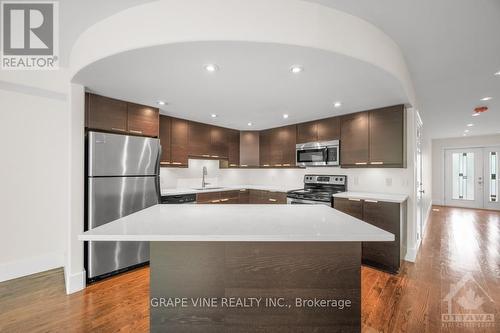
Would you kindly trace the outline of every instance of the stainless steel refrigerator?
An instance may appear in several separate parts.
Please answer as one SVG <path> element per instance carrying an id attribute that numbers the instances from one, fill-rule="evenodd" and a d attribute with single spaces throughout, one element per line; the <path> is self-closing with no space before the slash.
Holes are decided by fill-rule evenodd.
<path id="1" fill-rule="evenodd" d="M 159 139 L 114 134 L 95 132 L 88 132 L 87 139 L 87 154 L 86 220 L 85 229 L 89 230 L 148 207 L 159 203 L 160 198 L 159 175 L 159 160 L 161 151 Z M 149 242 L 89 242 L 85 243 L 85 263 L 88 282 L 93 281 L 144 263 L 149 260 Z"/>

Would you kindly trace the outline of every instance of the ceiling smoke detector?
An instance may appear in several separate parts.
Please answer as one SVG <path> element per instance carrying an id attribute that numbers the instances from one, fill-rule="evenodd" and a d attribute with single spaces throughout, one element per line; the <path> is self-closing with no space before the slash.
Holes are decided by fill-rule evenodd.
<path id="1" fill-rule="evenodd" d="M 473 116 L 476 116 L 488 111 L 488 107 L 486 106 L 479 106 L 481 107 L 477 107 L 474 109 L 474 113 Z"/>

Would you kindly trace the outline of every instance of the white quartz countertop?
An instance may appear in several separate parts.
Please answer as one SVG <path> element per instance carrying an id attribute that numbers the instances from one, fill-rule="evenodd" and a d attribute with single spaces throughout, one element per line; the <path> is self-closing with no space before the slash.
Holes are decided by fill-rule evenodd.
<path id="1" fill-rule="evenodd" d="M 289 188 L 277 186 L 255 185 L 222 185 L 214 187 L 213 188 L 209 186 L 204 190 L 189 188 L 171 188 L 161 189 L 161 195 L 164 196 L 172 195 L 191 194 L 213 192 L 229 191 L 233 190 L 248 189 L 262 190 L 280 192 L 285 192 L 299 188 Z"/>
<path id="2" fill-rule="evenodd" d="M 293 241 L 305 242 L 314 241 L 394 241 L 394 235 L 325 205 L 245 205 L 156 205 L 119 219 L 83 233 L 78 238 L 83 241 L 266 241 L 270 242 Z"/>
<path id="3" fill-rule="evenodd" d="M 388 202 L 399 203 L 403 203 L 408 199 L 408 195 L 402 194 L 389 194 L 381 193 L 359 192 L 343 192 L 341 193 L 333 194 L 333 197 L 342 198 L 360 199 L 365 200 L 371 200 Z"/>

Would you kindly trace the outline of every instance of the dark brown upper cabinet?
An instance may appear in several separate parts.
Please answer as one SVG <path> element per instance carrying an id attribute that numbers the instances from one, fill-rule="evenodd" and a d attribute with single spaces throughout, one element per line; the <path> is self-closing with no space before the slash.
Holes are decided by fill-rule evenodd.
<path id="1" fill-rule="evenodd" d="M 274 163 L 274 165 L 287 167 L 295 165 L 296 157 L 296 125 L 291 125 L 274 129 L 278 132 L 277 139 L 277 145 L 273 145 L 273 141 L 271 144 L 271 150 L 279 150 L 281 153 L 281 159 Z"/>
<path id="2" fill-rule="evenodd" d="M 340 140 L 340 117 L 332 117 L 304 123 L 302 123 L 297 125 L 297 143 L 302 143 L 322 141 Z"/>
<path id="3" fill-rule="evenodd" d="M 260 165 L 260 158 L 259 153 L 260 149 L 259 144 L 260 140 L 260 136 L 259 131 L 240 131 L 240 167 L 256 167 Z"/>
<path id="4" fill-rule="evenodd" d="M 189 124 L 188 137 L 189 147 L 188 151 L 189 155 L 195 156 L 206 157 L 210 157 L 211 153 L 211 125 L 195 122 L 191 122 L 190 120 Z"/>
<path id="5" fill-rule="evenodd" d="M 340 140 L 340 117 L 332 117 L 330 118 L 322 119 L 317 121 L 317 131 L 318 141 L 323 141 Z"/>
<path id="6" fill-rule="evenodd" d="M 88 104 L 86 108 L 87 114 L 87 122 L 86 127 L 91 129 L 108 131 L 122 133 L 127 133 L 127 121 L 128 117 L 127 106 L 127 102 L 111 98 L 89 93 L 87 98 Z"/>
<path id="7" fill-rule="evenodd" d="M 153 137 L 158 137 L 159 133 L 159 109 L 137 104 L 131 103 L 127 103 L 128 115 L 128 133 L 134 134 Z"/>
<path id="8" fill-rule="evenodd" d="M 341 117 L 341 123 L 340 157 L 342 166 L 364 166 L 368 165 L 369 159 L 369 112 L 358 112 L 360 113 L 349 114 Z"/>
<path id="9" fill-rule="evenodd" d="M 341 123 L 341 140 L 340 145 L 341 167 L 385 167 L 402 168 L 406 167 L 406 123 L 405 108 L 403 104 L 397 106 L 389 107 L 351 114 L 342 116 Z"/>
<path id="10" fill-rule="evenodd" d="M 223 128 L 215 126 L 210 126 L 210 145 L 208 150 L 208 154 L 213 158 L 219 158 L 226 159 L 228 156 L 228 129 Z"/>
<path id="11" fill-rule="evenodd" d="M 171 118 L 171 166 L 188 166 L 188 121 L 181 119 L 175 118 Z"/>
<path id="12" fill-rule="evenodd" d="M 228 153 L 228 161 L 229 167 L 236 167 L 240 165 L 240 132 L 237 130 L 226 129 L 227 133 Z"/>
<path id="13" fill-rule="evenodd" d="M 160 143 L 162 148 L 162 152 L 160 160 L 160 165 L 170 165 L 172 161 L 171 158 L 171 145 L 172 127 L 171 129 L 172 122 L 172 118 L 164 115 L 160 115 L 159 132 Z"/>
<path id="14" fill-rule="evenodd" d="M 375 110 L 369 112 L 369 120 L 370 128 L 369 132 L 370 136 L 370 165 L 373 166 L 375 165 L 389 167 L 406 167 L 406 140 L 405 111 L 402 105 Z"/>
<path id="15" fill-rule="evenodd" d="M 86 100 L 86 127 L 95 130 L 100 130 L 119 133 L 154 137 L 158 137 L 159 133 L 159 109 L 147 106 L 123 101 L 103 96 L 87 93 Z"/>
<path id="16" fill-rule="evenodd" d="M 259 132 L 259 165 L 265 167 L 270 167 L 271 165 L 271 143 L 273 131 L 271 130 L 264 130 Z"/>
<path id="17" fill-rule="evenodd" d="M 303 143 L 314 142 L 318 141 L 318 125 L 316 121 L 311 122 L 301 123 L 297 125 L 297 143 Z"/>

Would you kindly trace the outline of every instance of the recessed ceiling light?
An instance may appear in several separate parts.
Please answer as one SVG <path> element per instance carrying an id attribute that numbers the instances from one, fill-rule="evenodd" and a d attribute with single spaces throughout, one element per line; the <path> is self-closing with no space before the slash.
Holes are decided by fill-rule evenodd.
<path id="1" fill-rule="evenodd" d="M 470 131 L 468 129 L 464 131 L 464 133 L 468 133 Z"/>
<path id="2" fill-rule="evenodd" d="M 290 116 L 287 114 L 283 114 L 283 118 L 286 119 Z"/>
<path id="3" fill-rule="evenodd" d="M 468 126 L 466 127 L 471 127 L 475 125 L 471 123 L 470 123 L 466 125 Z"/>
<path id="4" fill-rule="evenodd" d="M 494 99 L 491 97 L 485 97 L 480 99 L 482 101 L 488 101 Z"/>
<path id="5" fill-rule="evenodd" d="M 215 64 L 209 64 L 205 65 L 205 70 L 209 72 L 214 72 L 219 70 L 219 67 Z"/>
<path id="6" fill-rule="evenodd" d="M 480 116 L 480 113 L 477 112 L 475 113 L 472 114 L 473 117 Z"/>
<path id="7" fill-rule="evenodd" d="M 494 74 L 494 75 L 500 77 L 500 71 L 499 71 Z"/>
<path id="8" fill-rule="evenodd" d="M 164 101 L 160 100 L 156 102 L 158 103 L 157 104 L 161 106 L 165 105 L 166 103 Z"/>
<path id="9" fill-rule="evenodd" d="M 249 123 L 246 125 L 251 126 L 253 125 L 252 122 L 247 122 Z"/>
<path id="10" fill-rule="evenodd" d="M 216 118 L 218 116 L 215 114 L 211 114 L 212 119 L 213 118 Z"/>
<path id="11" fill-rule="evenodd" d="M 342 105 L 342 103 L 338 101 L 334 103 L 334 107 L 336 108 L 340 108 Z"/>
<path id="12" fill-rule="evenodd" d="M 464 133 L 463 136 L 467 136 L 468 135 Z"/>
<path id="13" fill-rule="evenodd" d="M 302 67 L 298 65 L 295 65 L 291 67 L 290 70 L 293 73 L 299 73 L 303 71 L 303 68 Z"/>

